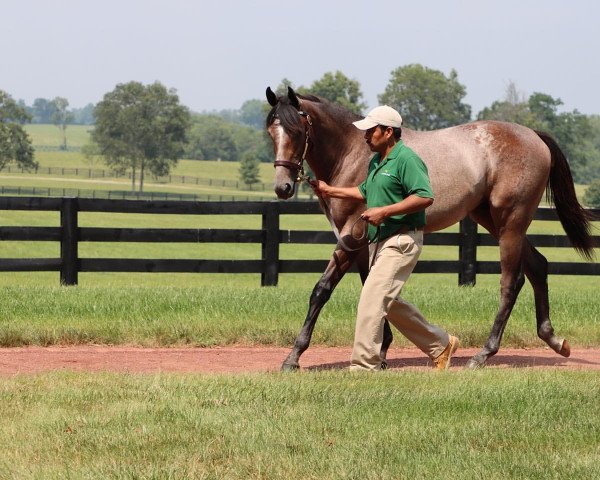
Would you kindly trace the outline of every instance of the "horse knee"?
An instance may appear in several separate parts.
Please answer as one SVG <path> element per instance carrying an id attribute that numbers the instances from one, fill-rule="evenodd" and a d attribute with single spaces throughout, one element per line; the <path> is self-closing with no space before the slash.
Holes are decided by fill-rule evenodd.
<path id="1" fill-rule="evenodd" d="M 317 284 L 313 290 L 310 297 L 310 303 L 315 304 L 324 305 L 330 298 L 332 293 L 332 289 L 325 287 L 321 284 Z"/>

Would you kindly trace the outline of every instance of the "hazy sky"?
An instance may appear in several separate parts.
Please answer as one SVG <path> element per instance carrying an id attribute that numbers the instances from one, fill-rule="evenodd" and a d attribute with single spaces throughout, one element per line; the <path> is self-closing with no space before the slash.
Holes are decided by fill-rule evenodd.
<path id="1" fill-rule="evenodd" d="M 474 114 L 502 96 L 511 80 L 525 96 L 537 91 L 561 98 L 567 110 L 576 109 L 587 114 L 600 114 L 600 2 L 596 0 L 456 0 L 370 1 L 338 0 L 271 1 L 233 0 L 104 0 L 100 1 L 50 0 L 0 0 L 1 30 L 0 89 L 31 104 L 36 97 L 66 96 L 74 108 L 97 102 L 117 84 L 133 80 L 149 83 L 157 80 L 178 91 L 182 103 L 196 111 L 239 108 L 246 99 L 263 98 L 266 86 L 276 87 L 285 76 L 296 85 L 308 86 L 328 71 L 338 70 L 359 81 L 367 104 L 374 107 L 395 68 L 415 62 L 448 74 L 453 67 L 467 90 L 466 102 L 472 106 Z"/>

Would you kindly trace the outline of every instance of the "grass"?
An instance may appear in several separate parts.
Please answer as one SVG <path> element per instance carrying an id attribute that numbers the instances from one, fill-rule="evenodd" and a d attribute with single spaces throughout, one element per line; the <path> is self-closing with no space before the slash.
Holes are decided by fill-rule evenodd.
<path id="1" fill-rule="evenodd" d="M 0 417 L 0 470 L 5 478 L 78 478 L 320 479 L 414 479 L 443 478 L 564 479 L 600 478 L 600 456 L 597 439 L 600 423 L 597 407 L 600 389 L 596 372 L 543 370 L 487 370 L 443 373 L 385 372 L 371 376 L 338 371 L 294 374 L 256 374 L 231 377 L 215 375 L 146 375 L 58 373 L 2 379 L 0 394 L 4 414 Z"/>
<path id="2" fill-rule="evenodd" d="M 52 148 L 57 149 L 62 146 L 62 134 L 57 126 L 50 124 L 28 124 L 23 126 L 36 149 Z M 89 132 L 94 128 L 90 125 L 68 125 L 66 130 L 67 142 L 67 147 L 79 149 L 89 142 Z"/>
<path id="3" fill-rule="evenodd" d="M 103 278 L 84 278 L 81 286 L 75 288 L 6 284 L 0 290 L 0 346 L 72 344 L 131 344 L 151 346 L 250 344 L 287 346 L 292 344 L 306 314 L 310 293 L 319 274 L 283 275 L 278 288 L 260 288 L 258 276 L 216 275 L 196 276 L 192 274 L 166 277 L 162 286 L 150 283 L 160 281 L 160 274 L 152 274 L 147 286 L 135 285 L 135 279 L 122 274 L 116 284 L 109 273 Z M 464 346 L 481 346 L 487 338 L 498 304 L 499 292 L 497 275 L 479 276 L 477 287 L 471 288 L 458 287 L 455 275 L 414 275 L 403 292 L 403 297 L 417 305 L 430 320 L 459 335 Z M 558 335 L 567 337 L 574 346 L 600 346 L 600 302 L 597 295 L 599 280 L 595 278 L 552 277 L 550 284 L 551 317 Z M 313 344 L 338 346 L 351 345 L 360 283 L 357 274 L 351 274 L 341 283 L 321 313 L 313 338 Z M 545 345 L 536 336 L 532 288 L 525 287 L 514 309 L 503 340 L 503 346 L 530 347 Z M 399 333 L 395 345 L 409 345 Z"/>

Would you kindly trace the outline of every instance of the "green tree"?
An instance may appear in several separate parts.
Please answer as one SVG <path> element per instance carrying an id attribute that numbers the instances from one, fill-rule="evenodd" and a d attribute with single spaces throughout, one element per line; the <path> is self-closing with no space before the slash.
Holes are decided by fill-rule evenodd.
<path id="1" fill-rule="evenodd" d="M 95 109 L 96 124 L 91 133 L 91 139 L 98 146 L 97 151 L 112 169 L 122 172 L 132 169 L 132 190 L 135 190 L 136 172 L 139 171 L 139 190 L 143 192 L 144 175 L 147 167 L 154 175 L 167 175 L 171 168 L 183 154 L 190 122 L 190 114 L 187 108 L 181 105 L 175 90 L 167 88 L 158 82 L 145 86 L 137 81 L 117 85 L 114 90 L 105 94 L 102 101 L 98 103 Z"/>
<path id="2" fill-rule="evenodd" d="M 245 101 L 239 110 L 239 119 L 243 124 L 262 130 L 264 127 L 266 116 L 265 111 L 268 104 L 264 101 L 256 99 Z"/>
<path id="3" fill-rule="evenodd" d="M 259 161 L 253 153 L 248 151 L 241 156 L 239 170 L 240 180 L 250 188 L 254 184 L 260 182 L 260 178 Z"/>
<path id="4" fill-rule="evenodd" d="M 51 117 L 52 123 L 58 127 L 61 132 L 62 136 L 62 144 L 60 149 L 66 151 L 67 149 L 67 139 L 66 134 L 67 124 L 73 120 L 73 115 L 68 110 L 69 103 L 67 99 L 63 97 L 55 97 L 52 101 L 54 108 L 54 112 Z"/>
<path id="5" fill-rule="evenodd" d="M 32 123 L 41 124 L 48 124 L 52 123 L 52 117 L 55 112 L 55 106 L 52 101 L 44 98 L 36 98 L 33 103 L 32 110 Z"/>
<path id="6" fill-rule="evenodd" d="M 367 106 L 362 100 L 363 95 L 360 89 L 360 82 L 349 78 L 340 71 L 335 72 L 326 72 L 321 79 L 314 81 L 309 89 L 309 93 L 319 96 L 336 103 L 357 114 L 360 115 Z"/>
<path id="7" fill-rule="evenodd" d="M 84 107 L 78 109 L 76 108 L 71 110 L 73 117 L 73 123 L 80 125 L 91 125 L 95 123 L 94 114 L 94 106 L 91 102 Z"/>
<path id="8" fill-rule="evenodd" d="M 193 123 L 190 132 L 188 146 L 186 152 L 186 157 L 198 160 L 216 160 L 235 161 L 238 154 L 232 129 L 233 124 L 216 115 L 196 114 L 193 117 Z"/>
<path id="9" fill-rule="evenodd" d="M 533 117 L 529 109 L 526 97 L 522 93 L 518 92 L 515 82 L 510 82 L 506 90 L 504 99 L 500 101 L 496 101 L 489 107 L 485 107 L 477 116 L 477 120 L 496 120 L 517 123 L 524 125 L 528 125 L 533 123 Z"/>
<path id="10" fill-rule="evenodd" d="M 292 87 L 292 88 L 300 93 L 301 93 L 302 87 L 296 88 L 294 86 L 293 82 L 287 78 L 283 78 L 280 83 L 275 90 L 275 92 L 277 96 L 287 96 L 288 91 L 288 87 Z"/>
<path id="11" fill-rule="evenodd" d="M 471 107 L 462 101 L 466 94 L 466 89 L 458 80 L 457 72 L 453 69 L 447 78 L 441 71 L 428 68 L 418 64 L 411 64 L 395 69 L 391 74 L 391 78 L 383 94 L 379 95 L 379 103 L 391 106 L 399 111 L 403 118 L 403 122 L 407 127 L 418 130 L 429 130 L 443 128 L 467 122 L 471 116 Z"/>
<path id="12" fill-rule="evenodd" d="M 518 123 L 534 129 L 548 132 L 554 137 L 569 160 L 573 176 L 577 183 L 588 183 L 596 178 L 600 178 L 600 121 L 582 114 L 575 110 L 571 112 L 559 112 L 559 108 L 564 103 L 559 99 L 540 92 L 535 92 L 527 99 L 523 96 L 515 96 L 512 92 L 516 91 L 514 84 L 509 86 L 505 100 L 495 102 L 489 107 L 484 108 L 478 115 L 478 119 L 486 119 L 508 121 Z"/>
<path id="13" fill-rule="evenodd" d="M 588 186 L 585 192 L 583 199 L 583 203 L 587 206 L 593 208 L 600 208 L 600 180 L 595 180 Z"/>
<path id="14" fill-rule="evenodd" d="M 21 167 L 27 169 L 37 168 L 38 164 L 34 160 L 34 151 L 29 136 L 21 125 L 32 120 L 22 106 L 20 106 L 4 91 L 0 90 L 0 170 L 8 164 L 14 161 Z"/>
<path id="15" fill-rule="evenodd" d="M 547 94 L 536 92 L 529 97 L 528 104 L 534 119 L 531 127 L 549 132 L 554 137 L 569 160 L 575 181 L 581 183 L 588 183 L 592 180 L 583 174 L 588 166 L 597 160 L 598 152 L 593 146 L 591 137 L 592 129 L 587 117 L 576 110 L 569 112 L 558 112 L 558 108 L 563 104 L 560 98 L 556 99 Z"/>

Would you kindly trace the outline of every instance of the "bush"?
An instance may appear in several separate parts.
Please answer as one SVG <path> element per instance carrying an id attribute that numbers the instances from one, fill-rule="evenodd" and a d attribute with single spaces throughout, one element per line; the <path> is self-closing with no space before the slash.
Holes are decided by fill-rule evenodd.
<path id="1" fill-rule="evenodd" d="M 590 186 L 586 190 L 583 199 L 584 204 L 589 207 L 596 208 L 600 208 L 600 180 L 596 180 L 590 184 Z"/>

